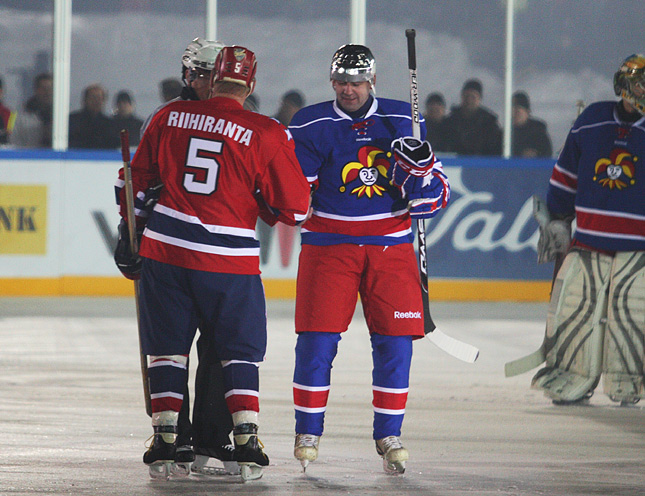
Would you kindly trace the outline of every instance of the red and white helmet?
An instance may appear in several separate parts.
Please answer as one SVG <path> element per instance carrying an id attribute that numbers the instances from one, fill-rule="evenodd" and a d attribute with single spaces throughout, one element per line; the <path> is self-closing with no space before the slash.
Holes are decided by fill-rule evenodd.
<path id="1" fill-rule="evenodd" d="M 230 82 L 248 87 L 251 93 L 253 90 L 256 82 L 255 77 L 257 65 L 255 54 L 247 48 L 239 46 L 225 46 L 218 54 L 213 72 L 213 82 L 221 81 Z"/>

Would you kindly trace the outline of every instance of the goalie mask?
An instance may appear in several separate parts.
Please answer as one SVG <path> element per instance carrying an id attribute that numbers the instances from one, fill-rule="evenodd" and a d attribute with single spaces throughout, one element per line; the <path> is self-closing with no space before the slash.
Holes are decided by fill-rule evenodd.
<path id="1" fill-rule="evenodd" d="M 347 44 L 340 47 L 333 55 L 330 70 L 330 79 L 343 82 L 360 82 L 367 81 L 374 85 L 375 71 L 375 60 L 370 50 L 366 46 L 355 44 Z"/>
<path id="2" fill-rule="evenodd" d="M 645 115 L 645 56 L 638 54 L 633 54 L 624 60 L 619 69 L 614 76 L 614 88 L 615 94 L 625 100 L 637 109 L 638 112 Z"/>
<path id="3" fill-rule="evenodd" d="M 257 68 L 257 61 L 254 53 L 246 48 L 239 46 L 225 46 L 219 53 L 215 62 L 213 82 L 230 82 L 245 86 L 250 89 L 249 94 L 253 91 L 256 81 L 255 76 Z"/>

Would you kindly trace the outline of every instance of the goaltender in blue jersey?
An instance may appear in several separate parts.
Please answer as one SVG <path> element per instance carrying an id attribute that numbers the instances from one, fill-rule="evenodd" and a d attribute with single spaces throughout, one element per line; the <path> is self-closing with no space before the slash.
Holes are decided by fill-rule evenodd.
<path id="1" fill-rule="evenodd" d="M 548 189 L 546 218 L 541 222 L 538 261 L 564 259 L 554 281 L 544 342 L 539 358 L 546 361 L 546 366 L 537 372 L 532 381 L 532 386 L 541 390 L 559 406 L 588 401 L 603 376 L 603 389 L 610 399 L 623 405 L 634 404 L 645 396 L 644 366 L 645 355 L 645 177 L 643 167 L 645 156 L 645 56 L 634 54 L 625 59 L 614 76 L 614 91 L 621 100 L 597 102 L 591 105 L 579 116 L 569 133 L 564 147 L 553 170 Z M 571 241 L 571 222 L 575 217 L 576 227 Z"/>

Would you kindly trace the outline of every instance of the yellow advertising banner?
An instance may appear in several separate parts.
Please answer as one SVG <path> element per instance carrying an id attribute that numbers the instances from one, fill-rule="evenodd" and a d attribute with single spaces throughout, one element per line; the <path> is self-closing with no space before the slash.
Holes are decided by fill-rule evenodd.
<path id="1" fill-rule="evenodd" d="M 47 185 L 26 185 L 0 184 L 0 255 L 8 254 L 31 255 L 46 255 L 47 225 Z"/>

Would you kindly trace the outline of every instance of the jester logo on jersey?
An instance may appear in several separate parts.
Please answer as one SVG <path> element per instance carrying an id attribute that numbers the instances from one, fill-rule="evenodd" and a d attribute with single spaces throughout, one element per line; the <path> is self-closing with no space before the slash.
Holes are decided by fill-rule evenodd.
<path id="1" fill-rule="evenodd" d="M 390 154 L 385 152 L 380 149 L 373 146 L 364 146 L 358 152 L 358 162 L 350 162 L 344 166 L 341 173 L 343 185 L 339 188 L 341 193 L 346 191 L 346 185 L 358 179 L 362 183 L 351 190 L 350 194 L 356 194 L 358 198 L 365 196 L 371 198 L 374 194 L 382 196 L 386 188 L 377 184 L 380 175 L 387 179 L 387 171 L 390 165 L 388 158 Z"/>
<path id="2" fill-rule="evenodd" d="M 596 181 L 604 187 L 622 189 L 635 183 L 634 176 L 635 168 L 634 164 L 639 158 L 631 155 L 627 150 L 621 148 L 617 148 L 612 151 L 609 158 L 600 159 L 596 162 L 593 180 Z"/>

